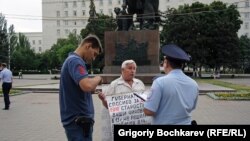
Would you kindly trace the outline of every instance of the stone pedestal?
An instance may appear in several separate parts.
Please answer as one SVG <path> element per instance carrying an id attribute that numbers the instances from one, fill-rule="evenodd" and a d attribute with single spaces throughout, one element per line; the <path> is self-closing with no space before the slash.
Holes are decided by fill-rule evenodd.
<path id="1" fill-rule="evenodd" d="M 133 59 L 137 64 L 137 74 L 141 77 L 139 78 L 147 80 L 148 84 L 150 79 L 160 73 L 159 66 L 159 53 L 160 45 L 159 30 L 140 30 L 138 31 L 113 31 L 105 32 L 105 66 L 103 71 L 104 73 L 103 75 L 107 74 L 107 76 L 116 76 L 121 73 L 121 65 L 123 61 L 129 59 Z M 107 78 L 107 84 L 114 79 Z M 143 78 L 143 74 L 147 74 L 144 78 Z M 145 78 L 149 76 L 151 78 Z"/>

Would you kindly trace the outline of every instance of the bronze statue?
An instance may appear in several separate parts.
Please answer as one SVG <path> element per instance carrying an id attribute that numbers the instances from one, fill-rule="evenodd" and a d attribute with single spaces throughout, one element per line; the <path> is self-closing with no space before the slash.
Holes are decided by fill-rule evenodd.
<path id="1" fill-rule="evenodd" d="M 123 7 L 127 7 L 127 9 L 128 15 L 132 15 L 136 14 L 137 16 L 137 22 L 139 22 L 140 28 L 141 29 L 154 29 L 159 28 L 155 26 L 159 21 L 159 16 L 158 12 L 159 4 L 159 0 L 123 0 Z"/>
<path id="2" fill-rule="evenodd" d="M 133 27 L 133 17 L 126 12 L 126 7 L 125 9 L 124 5 L 122 11 L 119 7 L 115 7 L 114 10 L 115 14 L 116 12 L 117 27 L 116 31 L 125 31 L 123 30 L 127 31 L 132 29 Z"/>

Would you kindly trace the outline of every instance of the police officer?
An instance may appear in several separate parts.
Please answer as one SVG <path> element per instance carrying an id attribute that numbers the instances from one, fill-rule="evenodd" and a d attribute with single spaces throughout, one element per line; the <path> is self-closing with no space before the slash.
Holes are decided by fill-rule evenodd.
<path id="1" fill-rule="evenodd" d="M 9 110 L 10 103 L 9 96 L 10 89 L 12 88 L 12 84 L 13 78 L 12 73 L 7 67 L 6 63 L 2 63 L 1 65 L 2 71 L 0 73 L 0 81 L 2 81 L 2 91 L 4 96 L 4 100 L 5 106 L 3 109 L 4 110 Z"/>
<path id="2" fill-rule="evenodd" d="M 185 125 L 190 125 L 192 120 L 191 116 L 191 112 L 195 109 L 197 102 L 199 89 L 198 91 L 198 84 L 192 79 L 188 76 L 183 73 L 182 68 L 184 63 L 190 60 L 189 56 L 179 47 L 173 44 L 169 44 L 162 47 L 162 52 L 165 56 L 163 65 L 164 69 L 165 75 L 154 80 L 151 88 L 151 92 L 147 100 L 144 104 L 144 111 L 145 115 L 154 117 L 153 118 L 152 124 Z"/>

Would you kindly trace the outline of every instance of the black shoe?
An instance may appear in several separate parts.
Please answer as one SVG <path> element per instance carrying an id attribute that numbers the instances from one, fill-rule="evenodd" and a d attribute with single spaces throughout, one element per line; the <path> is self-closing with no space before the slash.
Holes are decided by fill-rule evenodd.
<path id="1" fill-rule="evenodd" d="M 9 108 L 4 108 L 1 110 L 9 110 Z"/>

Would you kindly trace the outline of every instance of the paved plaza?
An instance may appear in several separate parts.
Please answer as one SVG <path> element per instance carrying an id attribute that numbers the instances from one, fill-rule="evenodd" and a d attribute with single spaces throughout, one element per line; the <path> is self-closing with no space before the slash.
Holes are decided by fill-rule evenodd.
<path id="1" fill-rule="evenodd" d="M 34 93 L 30 92 L 25 94 L 14 96 L 11 97 L 11 107 L 9 111 L 0 110 L 0 124 L 1 128 L 0 135 L 0 140 L 3 141 L 66 141 L 66 137 L 63 129 L 60 122 L 59 105 L 58 97 L 58 93 L 55 92 L 51 93 Z M 224 124 L 229 125 L 236 124 L 246 124 L 250 125 L 250 101 L 236 101 L 216 100 L 212 99 L 206 95 L 199 95 L 198 105 L 196 109 L 193 114 L 193 118 L 197 120 L 198 124 Z M 28 79 L 14 79 L 14 87 L 29 86 L 40 86 L 46 84 L 55 85 L 53 86 L 57 87 L 58 80 L 52 80 L 44 78 L 34 79 Z M 96 141 L 101 141 L 101 110 L 102 106 L 100 101 L 97 96 L 98 95 L 93 95 L 95 108 L 95 121 L 93 140 Z M 4 105 L 2 96 L 0 98 L 0 106 Z M 247 84 L 250 80 L 249 78 L 246 82 Z M 224 81 L 229 81 L 228 79 Z"/>

